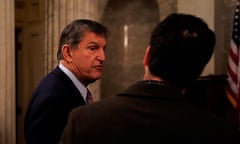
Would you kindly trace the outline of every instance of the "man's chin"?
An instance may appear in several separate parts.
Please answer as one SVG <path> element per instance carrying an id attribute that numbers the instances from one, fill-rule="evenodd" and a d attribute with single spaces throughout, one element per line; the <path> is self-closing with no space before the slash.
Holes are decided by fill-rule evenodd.
<path id="1" fill-rule="evenodd" d="M 102 76 L 98 76 L 100 77 L 94 77 L 96 78 L 89 79 L 89 83 L 93 83 L 98 80 L 100 80 Z"/>
<path id="2" fill-rule="evenodd" d="M 97 80 L 99 79 L 92 79 L 88 81 L 90 85 L 92 83 L 93 83 Z"/>

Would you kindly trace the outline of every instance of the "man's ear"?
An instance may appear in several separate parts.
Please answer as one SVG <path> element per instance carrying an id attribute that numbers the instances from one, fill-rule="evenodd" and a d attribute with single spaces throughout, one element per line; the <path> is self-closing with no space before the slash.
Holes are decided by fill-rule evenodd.
<path id="1" fill-rule="evenodd" d="M 63 45 L 61 49 L 62 51 L 63 58 L 68 62 L 71 62 L 72 61 L 72 57 L 71 48 L 69 45 L 65 44 L 66 45 Z"/>
<path id="2" fill-rule="evenodd" d="M 143 58 L 143 63 L 144 65 L 148 65 L 149 61 L 149 54 L 150 46 L 148 46 L 145 51 L 144 60 Z"/>

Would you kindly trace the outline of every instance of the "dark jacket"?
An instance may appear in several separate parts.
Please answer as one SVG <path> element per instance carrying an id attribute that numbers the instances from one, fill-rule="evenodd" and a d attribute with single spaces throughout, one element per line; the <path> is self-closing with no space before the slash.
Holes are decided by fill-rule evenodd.
<path id="1" fill-rule="evenodd" d="M 66 127 L 62 135 L 60 144 L 94 144 L 98 143 L 107 144 L 141 144 L 164 143 L 190 143 L 194 144 L 221 143 L 231 144 L 233 143 L 240 144 L 240 135 L 238 130 L 233 127 L 227 125 L 221 120 L 197 107 L 190 102 L 182 95 L 180 90 L 171 85 L 159 84 L 146 84 L 143 82 L 138 82 L 116 96 L 102 100 L 100 102 L 74 109 L 71 113 Z"/>
<path id="2" fill-rule="evenodd" d="M 40 83 L 33 93 L 31 100 L 27 109 L 25 120 L 24 129 L 25 134 L 26 144 L 58 144 L 63 129 L 66 124 L 68 115 L 71 110 L 76 107 L 81 105 L 85 105 L 85 102 L 80 93 L 71 80 L 67 76 L 66 74 L 57 67 L 57 68 L 47 75 Z"/>

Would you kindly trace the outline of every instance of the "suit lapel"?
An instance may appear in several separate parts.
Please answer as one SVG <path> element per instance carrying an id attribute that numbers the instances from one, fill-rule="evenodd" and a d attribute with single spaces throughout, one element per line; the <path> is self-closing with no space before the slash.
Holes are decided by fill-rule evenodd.
<path id="1" fill-rule="evenodd" d="M 68 86 L 69 92 L 69 96 L 71 96 L 75 97 L 75 98 L 80 100 L 81 101 L 83 102 L 81 103 L 85 103 L 85 99 L 84 101 L 83 97 L 79 91 L 75 86 L 71 79 L 58 67 L 52 72 L 58 77 L 61 77 L 62 81 L 63 79 L 63 83 L 67 88 Z"/>

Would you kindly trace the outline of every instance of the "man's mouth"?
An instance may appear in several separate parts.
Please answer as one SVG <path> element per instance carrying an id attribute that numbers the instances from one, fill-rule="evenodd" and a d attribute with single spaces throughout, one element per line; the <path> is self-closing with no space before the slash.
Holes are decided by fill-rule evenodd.
<path id="1" fill-rule="evenodd" d="M 102 65 L 98 65 L 93 67 L 98 70 L 102 70 L 104 66 Z"/>

